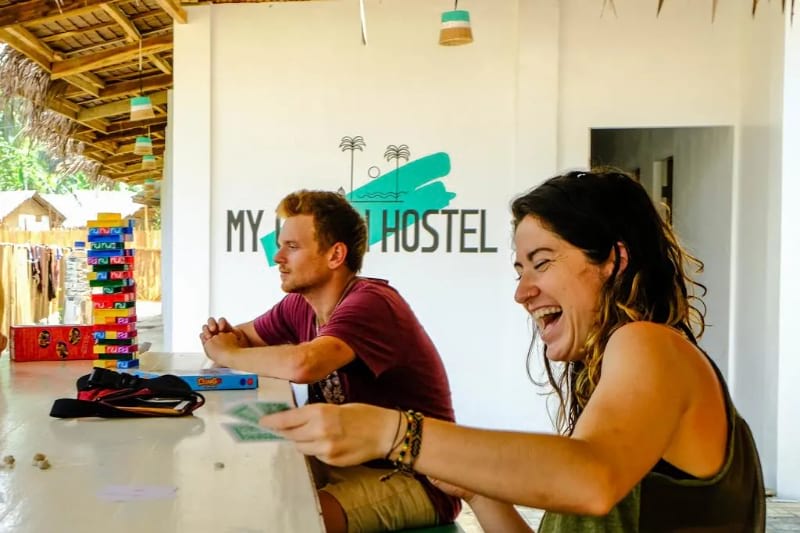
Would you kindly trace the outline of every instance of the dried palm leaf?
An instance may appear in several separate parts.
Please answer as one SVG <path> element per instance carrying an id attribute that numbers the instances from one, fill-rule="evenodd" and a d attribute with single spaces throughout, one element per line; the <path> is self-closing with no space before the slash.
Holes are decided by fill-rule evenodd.
<path id="1" fill-rule="evenodd" d="M 11 101 L 21 123 L 25 124 L 23 130 L 25 135 L 38 145 L 44 148 L 50 156 L 60 161 L 55 170 L 56 174 L 62 176 L 83 172 L 91 182 L 100 185 L 107 185 L 114 182 L 107 177 L 99 174 L 101 163 L 82 156 L 84 144 L 72 138 L 79 126 L 68 118 L 49 109 L 48 104 L 54 99 L 62 95 L 67 88 L 67 84 L 59 80 L 51 82 L 49 74 L 23 54 L 6 45 L 0 45 L 0 105 L 5 106 Z"/>
<path id="2" fill-rule="evenodd" d="M 615 0 L 604 0 L 603 3 L 601 10 L 601 17 L 602 17 L 605 11 L 607 5 L 609 5 L 615 17 L 617 17 L 617 13 L 616 8 L 614 1 Z"/>

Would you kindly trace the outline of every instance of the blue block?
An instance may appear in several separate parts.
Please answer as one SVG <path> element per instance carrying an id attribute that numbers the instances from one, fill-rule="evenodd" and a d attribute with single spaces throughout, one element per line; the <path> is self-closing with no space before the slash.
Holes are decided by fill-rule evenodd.
<path id="1" fill-rule="evenodd" d="M 132 359 L 130 360 L 118 360 L 117 363 L 117 368 L 123 369 L 139 367 L 139 359 Z"/>

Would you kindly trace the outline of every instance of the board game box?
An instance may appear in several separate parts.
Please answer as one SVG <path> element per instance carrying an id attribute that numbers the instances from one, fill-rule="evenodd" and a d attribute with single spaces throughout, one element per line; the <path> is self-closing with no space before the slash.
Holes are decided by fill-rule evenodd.
<path id="1" fill-rule="evenodd" d="M 153 372 L 134 369 L 126 370 L 132 374 L 147 378 L 157 377 L 164 374 L 176 375 L 185 381 L 194 391 L 216 390 L 256 389 L 258 385 L 258 375 L 227 368 L 208 368 L 196 370 L 174 370 Z"/>
<path id="2" fill-rule="evenodd" d="M 92 325 L 23 325 L 10 327 L 9 351 L 11 359 L 17 362 L 38 361 L 54 361 L 94 359 L 93 346 Z"/>

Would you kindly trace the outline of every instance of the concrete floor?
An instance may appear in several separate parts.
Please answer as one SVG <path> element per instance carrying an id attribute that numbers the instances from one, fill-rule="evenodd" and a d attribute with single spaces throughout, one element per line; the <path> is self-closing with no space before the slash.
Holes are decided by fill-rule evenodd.
<path id="1" fill-rule="evenodd" d="M 150 351 L 163 351 L 163 327 L 160 302 L 154 302 L 138 301 L 137 310 L 139 337 L 139 343 L 151 342 Z M 777 533 L 800 532 L 800 501 L 789 501 L 770 498 L 767 502 L 768 515 L 767 520 L 767 533 Z M 464 509 L 456 521 L 466 533 L 484 533 L 470 507 L 465 504 Z M 538 526 L 542 514 L 539 510 L 523 507 L 518 507 L 521 514 L 534 529 Z M 197 331 L 199 335 L 201 325 L 198 325 Z"/>
<path id="2" fill-rule="evenodd" d="M 784 501 L 771 498 L 767 502 L 767 525 L 766 532 L 771 533 L 777 533 L 800 532 L 800 502 L 794 501 Z M 484 533 L 471 509 L 466 505 L 456 521 L 466 533 Z M 518 506 L 517 508 L 528 524 L 535 530 L 542 516 L 542 511 Z"/>

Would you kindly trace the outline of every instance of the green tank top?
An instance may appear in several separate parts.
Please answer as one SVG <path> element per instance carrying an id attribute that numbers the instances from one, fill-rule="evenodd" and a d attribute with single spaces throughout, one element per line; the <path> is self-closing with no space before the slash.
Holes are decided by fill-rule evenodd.
<path id="1" fill-rule="evenodd" d="M 642 481 L 605 516 L 596 517 L 550 513 L 544 513 L 538 533 L 649 533 L 653 532 L 710 533 L 765 532 L 766 506 L 763 480 L 759 456 L 749 427 L 736 411 L 722 376 L 712 361 L 717 376 L 722 384 L 725 395 L 729 429 L 725 462 L 719 473 L 711 478 L 703 479 L 674 477 L 655 469 L 648 473 Z"/>

